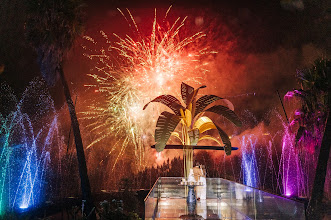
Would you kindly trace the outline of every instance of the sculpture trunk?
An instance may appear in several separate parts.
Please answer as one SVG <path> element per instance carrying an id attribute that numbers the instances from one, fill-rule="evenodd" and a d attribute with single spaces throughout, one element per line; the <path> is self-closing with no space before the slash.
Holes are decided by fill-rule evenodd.
<path id="1" fill-rule="evenodd" d="M 183 127 L 183 134 L 185 134 L 184 145 L 184 168 L 184 174 L 187 179 L 188 176 L 191 168 L 193 168 L 193 153 L 194 147 L 192 146 L 196 146 L 198 142 L 199 136 L 199 131 L 198 129 L 194 129 L 189 131 L 187 131 L 188 127 L 184 126 Z M 186 146 L 186 145 L 190 145 L 191 146 Z"/>

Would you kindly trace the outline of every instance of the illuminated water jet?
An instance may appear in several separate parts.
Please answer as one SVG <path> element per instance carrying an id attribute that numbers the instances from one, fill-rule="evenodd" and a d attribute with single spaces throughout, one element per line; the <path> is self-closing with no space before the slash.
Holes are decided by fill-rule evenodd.
<path id="1" fill-rule="evenodd" d="M 258 181 L 259 183 L 259 172 L 256 157 L 255 146 L 257 142 L 257 138 L 252 135 L 244 135 L 242 138 L 240 143 L 242 155 L 242 161 L 241 166 L 243 178 L 243 183 L 248 186 L 256 188 L 260 187 L 259 186 Z"/>
<path id="2" fill-rule="evenodd" d="M 48 173 L 50 169 L 50 152 L 52 147 L 61 145 L 58 135 L 57 118 L 54 108 L 53 103 L 47 93 L 40 91 L 43 84 L 34 80 L 26 90 L 22 98 L 11 112 L 2 114 L 0 111 L 0 170 L 1 174 L 0 183 L 0 215 L 7 211 L 19 208 L 19 209 L 26 210 L 40 204 L 44 201 Z M 25 111 L 36 107 L 44 109 L 36 109 L 33 115 L 29 116 Z M 30 98 L 39 100 L 35 104 Z M 40 123 L 37 126 L 36 122 Z M 4 90 L 8 93 L 10 91 Z"/>
<path id="3" fill-rule="evenodd" d="M 234 138 L 240 142 L 241 160 L 241 167 L 240 178 L 242 183 L 246 185 L 258 188 L 271 190 L 276 193 L 281 194 L 287 197 L 309 197 L 311 192 L 313 182 L 314 172 L 316 165 L 316 158 L 321 139 L 320 131 L 316 129 L 317 138 L 311 138 L 311 134 L 305 133 L 300 141 L 296 143 L 295 138 L 295 134 L 290 129 L 288 125 L 277 112 L 274 112 L 271 117 L 275 117 L 279 119 L 279 124 L 272 126 L 280 126 L 280 129 L 275 132 L 271 132 L 270 128 L 261 125 L 257 126 L 247 134 L 239 135 Z"/>

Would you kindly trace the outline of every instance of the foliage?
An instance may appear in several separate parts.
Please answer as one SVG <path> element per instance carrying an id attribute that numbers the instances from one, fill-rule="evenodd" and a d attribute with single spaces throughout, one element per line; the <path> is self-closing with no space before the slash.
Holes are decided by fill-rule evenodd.
<path id="1" fill-rule="evenodd" d="M 138 214 L 134 212 L 130 212 L 126 213 L 123 211 L 123 204 L 122 200 L 118 201 L 114 199 L 113 199 L 111 203 L 107 201 L 106 200 L 100 203 L 101 207 L 100 218 L 102 220 L 139 220 L 142 218 L 139 218 Z"/>
<path id="2" fill-rule="evenodd" d="M 137 211 L 138 204 L 138 200 L 136 197 L 136 193 L 133 189 L 133 183 L 132 179 L 128 178 L 122 178 L 119 185 L 119 192 L 123 192 L 121 194 L 121 200 L 126 211 Z"/>
<path id="3" fill-rule="evenodd" d="M 91 214 L 91 219 L 95 219 L 94 207 L 91 195 L 91 190 L 87 170 L 83 144 L 80 131 L 78 119 L 77 118 L 74 104 L 71 98 L 69 87 L 64 74 L 62 65 L 64 56 L 72 47 L 77 36 L 82 32 L 83 26 L 83 21 L 82 4 L 81 0 L 26 0 L 27 12 L 27 19 L 25 27 L 26 37 L 38 54 L 38 61 L 41 73 L 45 80 L 50 86 L 54 85 L 58 76 L 61 80 L 70 115 L 72 128 L 74 134 L 76 149 L 79 170 L 81 181 L 81 187 L 83 198 L 86 202 L 84 212 L 85 216 Z"/>
<path id="4" fill-rule="evenodd" d="M 26 38 L 32 45 L 35 48 L 38 55 L 38 61 L 42 75 L 49 85 L 53 85 L 56 82 L 59 65 L 62 64 L 64 55 L 72 47 L 77 36 L 81 34 L 83 30 L 83 5 L 81 0 L 26 0 L 28 15 L 27 21 L 25 27 Z"/>
<path id="5" fill-rule="evenodd" d="M 328 88 L 327 71 L 330 71 L 331 65 L 331 61 L 324 59 L 318 59 L 311 68 L 302 69 L 297 72 L 297 78 L 299 81 L 301 89 L 297 89 L 290 91 L 285 95 L 285 99 L 288 100 L 294 97 L 298 97 L 301 103 L 300 108 L 296 110 L 294 114 L 294 119 L 289 123 L 292 128 L 299 125 L 299 128 L 296 135 L 296 143 L 305 136 L 309 136 L 314 138 L 318 138 L 317 136 L 324 127 L 327 116 L 328 111 L 327 110 Z"/>
<path id="6" fill-rule="evenodd" d="M 314 146 L 320 146 L 317 162 L 313 187 L 307 210 L 307 217 L 310 219 L 322 219 L 322 206 L 324 194 L 324 189 L 330 152 L 331 138 L 331 121 L 329 116 L 331 103 L 330 85 L 331 79 L 331 61 L 324 59 L 318 59 L 311 68 L 302 70 L 298 72 L 297 77 L 301 85 L 301 89 L 294 90 L 286 94 L 285 98 L 290 98 L 294 96 L 299 97 L 301 104 L 301 108 L 296 110 L 294 119 L 290 124 L 290 128 L 299 123 L 299 128 L 296 135 L 296 143 L 308 137 L 313 140 Z M 307 146 L 309 146 L 309 142 L 301 141 Z"/>
<path id="7" fill-rule="evenodd" d="M 7 212 L 2 215 L 0 215 L 0 220 L 17 220 L 21 219 L 23 220 L 27 220 L 31 218 L 30 216 L 24 216 L 17 214 L 19 213 L 13 212 Z"/>

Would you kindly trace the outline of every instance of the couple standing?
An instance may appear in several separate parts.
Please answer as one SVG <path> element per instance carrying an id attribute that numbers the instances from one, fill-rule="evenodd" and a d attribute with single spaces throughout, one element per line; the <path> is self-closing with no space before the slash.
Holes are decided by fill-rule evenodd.
<path id="1" fill-rule="evenodd" d="M 203 165 L 201 165 L 198 163 L 192 168 L 194 169 L 190 169 L 190 173 L 188 179 L 189 182 L 199 182 L 203 185 L 200 185 L 196 186 L 196 194 L 197 200 L 205 200 L 206 198 L 206 171 Z"/>

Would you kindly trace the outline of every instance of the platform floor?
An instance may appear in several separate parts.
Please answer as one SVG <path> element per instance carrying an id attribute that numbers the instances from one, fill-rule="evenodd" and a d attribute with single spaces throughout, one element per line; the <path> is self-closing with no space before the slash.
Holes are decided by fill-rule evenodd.
<path id="1" fill-rule="evenodd" d="M 235 220 L 258 219 L 304 219 L 304 216 L 301 215 L 285 216 L 281 213 L 276 212 L 272 212 L 274 203 L 270 197 L 270 201 L 264 201 L 261 207 L 262 210 L 257 210 L 259 205 L 257 203 L 255 207 L 252 207 L 251 203 L 244 200 L 236 200 L 236 202 L 232 202 L 228 199 L 209 199 L 197 201 L 195 212 L 195 216 L 188 216 L 189 213 L 186 201 L 185 199 L 165 198 L 160 198 L 158 205 L 158 209 L 156 214 L 155 219 L 231 219 Z M 269 205 L 265 204 L 269 202 Z"/>
<path id="2" fill-rule="evenodd" d="M 196 207 L 196 211 L 195 213 L 198 220 L 200 215 L 203 219 L 247 219 L 246 217 L 226 203 L 227 202 L 222 202 L 218 199 L 208 199 L 204 200 L 197 201 Z M 157 219 L 185 219 L 184 216 L 188 214 L 188 208 L 185 199 L 173 199 L 170 198 L 166 199 L 160 199 L 158 206 Z"/>
<path id="3" fill-rule="evenodd" d="M 184 187 L 179 185 L 180 179 L 174 178 L 161 178 L 157 183 L 145 201 L 145 219 L 203 219 L 231 219 L 235 220 L 258 219 L 273 219 L 277 220 L 292 219 L 305 219 L 304 210 L 304 205 L 300 203 L 281 197 L 267 193 L 262 191 L 229 181 L 221 179 L 207 179 L 207 200 L 198 200 L 194 208 L 188 206 L 185 195 Z"/>

